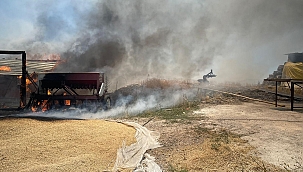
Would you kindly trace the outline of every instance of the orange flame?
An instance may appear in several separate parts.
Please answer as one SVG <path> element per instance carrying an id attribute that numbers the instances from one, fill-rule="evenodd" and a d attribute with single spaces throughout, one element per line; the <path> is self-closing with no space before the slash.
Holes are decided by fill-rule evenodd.
<path id="1" fill-rule="evenodd" d="M 11 71 L 11 68 L 8 66 L 0 66 L 0 71 Z"/>
<path id="2" fill-rule="evenodd" d="M 45 99 L 42 103 L 42 112 L 44 112 L 48 110 L 49 108 L 47 104 L 48 101 L 46 100 Z"/>
<path id="3" fill-rule="evenodd" d="M 31 84 L 32 83 L 27 77 L 26 79 L 26 84 L 27 86 Z M 19 79 L 23 78 L 21 77 L 23 76 L 18 76 Z"/>
<path id="4" fill-rule="evenodd" d="M 71 101 L 69 100 L 64 100 L 64 104 L 67 106 L 70 106 L 71 105 Z M 67 95 L 65 92 L 63 95 Z"/>
<path id="5" fill-rule="evenodd" d="M 31 91 L 29 87 L 32 83 L 31 80 L 30 81 L 27 77 L 26 80 L 26 86 L 27 90 L 26 88 L 27 91 Z M 35 73 L 33 73 L 30 75 L 34 82 L 37 82 L 38 80 L 37 74 Z M 17 76 L 17 78 L 21 79 L 23 77 L 21 76 Z"/>
<path id="6" fill-rule="evenodd" d="M 48 110 L 49 108 L 48 104 L 46 103 L 49 101 L 45 100 L 41 101 L 43 102 L 38 102 L 36 106 L 32 106 L 31 108 L 32 112 L 37 112 L 38 109 L 41 109 L 42 112 L 44 112 Z"/>
<path id="7" fill-rule="evenodd" d="M 65 104 L 66 106 L 70 106 L 71 104 L 70 100 L 65 100 Z"/>
<path id="8" fill-rule="evenodd" d="M 37 107 L 33 107 L 33 105 L 31 108 L 32 112 L 36 112 L 37 111 Z"/>

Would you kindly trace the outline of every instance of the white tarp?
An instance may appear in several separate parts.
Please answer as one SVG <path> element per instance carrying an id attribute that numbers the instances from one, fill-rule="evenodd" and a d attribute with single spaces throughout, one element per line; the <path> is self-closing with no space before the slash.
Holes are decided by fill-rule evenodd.
<path id="1" fill-rule="evenodd" d="M 117 154 L 115 165 L 113 169 L 113 171 L 117 171 L 120 169 L 137 169 L 134 171 L 139 172 L 160 172 L 162 171 L 160 167 L 154 162 L 154 157 L 150 156 L 149 154 L 145 153 L 147 150 L 156 148 L 161 146 L 158 140 L 160 136 L 161 135 L 157 132 L 148 130 L 147 128 L 138 124 L 134 122 L 125 122 L 124 124 L 134 127 L 136 129 L 136 133 L 135 137 L 137 141 L 137 142 L 129 146 L 125 146 L 125 143 L 122 144 L 122 148 L 118 149 Z"/>
<path id="2" fill-rule="evenodd" d="M 134 171 L 135 172 L 162 172 L 162 171 L 158 164 L 155 163 L 155 158 L 147 153 L 145 153 L 144 156 L 143 160 L 141 162 Z"/>

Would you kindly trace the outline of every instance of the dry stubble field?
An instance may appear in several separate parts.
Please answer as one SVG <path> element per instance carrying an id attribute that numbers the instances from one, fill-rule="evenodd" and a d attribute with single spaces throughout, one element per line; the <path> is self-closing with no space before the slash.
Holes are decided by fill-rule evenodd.
<path id="1" fill-rule="evenodd" d="M 121 147 L 123 140 L 128 145 L 135 142 L 135 129 L 120 123 L 104 121 L 105 120 L 65 120 L 41 118 L 32 119 L 28 118 L 0 118 L 0 171 L 96 171 L 111 170 L 114 165 L 116 157 L 117 149 Z"/>

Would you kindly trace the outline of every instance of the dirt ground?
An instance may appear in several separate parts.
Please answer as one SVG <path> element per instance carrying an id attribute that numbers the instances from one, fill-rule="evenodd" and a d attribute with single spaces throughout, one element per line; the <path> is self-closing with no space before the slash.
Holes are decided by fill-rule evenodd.
<path id="1" fill-rule="evenodd" d="M 286 164 L 293 167 L 299 163 L 303 165 L 302 157 L 303 157 L 303 114 L 298 112 L 289 111 L 289 109 L 275 108 L 274 107 L 259 103 L 246 103 L 242 105 L 217 105 L 219 106 L 205 108 L 198 111 L 196 113 L 209 117 L 208 121 L 212 126 L 207 127 L 221 127 L 238 134 L 242 135 L 241 139 L 247 140 L 252 146 L 256 147 L 259 156 L 264 160 L 278 166 Z"/>
<path id="2" fill-rule="evenodd" d="M 288 98 L 278 97 L 279 103 L 287 106 L 275 108 L 274 104 L 269 104 L 252 101 L 242 97 L 238 97 L 214 92 L 204 93 L 199 110 L 183 112 L 195 118 L 196 120 L 173 122 L 169 122 L 165 120 L 154 119 L 146 125 L 149 129 L 159 131 L 161 135 L 160 141 L 164 147 L 151 151 L 151 154 L 157 157 L 157 161 L 165 171 L 303 171 L 303 161 L 302 157 L 303 146 L 302 142 L 303 138 L 303 116 L 302 109 L 297 109 L 294 111 L 290 111 L 289 102 Z M 261 99 L 265 101 L 274 102 L 275 98 L 273 94 L 249 87 L 232 88 L 226 87 L 221 90 L 257 99 Z M 137 119 L 139 123 L 144 124 L 147 119 Z M 300 106 L 301 102 L 296 102 L 296 105 Z"/>
<path id="3" fill-rule="evenodd" d="M 164 121 L 154 121 L 147 124 L 150 129 L 160 131 L 161 135 L 161 143 L 163 143 L 163 147 L 151 151 L 158 159 L 158 163 L 165 169 L 169 171 L 185 170 L 188 171 L 282 171 L 286 170 L 303 171 L 303 163 L 302 156 L 303 146 L 302 142 L 303 138 L 303 114 L 299 112 L 292 112 L 287 109 L 275 108 L 273 105 L 251 102 L 238 105 L 212 105 L 193 112 L 197 116 L 202 116 L 206 118 L 188 123 L 168 123 Z M 216 138 L 208 137 L 207 132 L 217 132 Z M 222 131 L 227 133 L 227 142 L 222 141 Z M 200 128 L 202 135 L 194 131 Z M 218 150 L 214 145 L 219 145 Z M 211 130 L 201 130 L 205 128 Z M 219 138 L 219 141 L 213 141 Z"/>

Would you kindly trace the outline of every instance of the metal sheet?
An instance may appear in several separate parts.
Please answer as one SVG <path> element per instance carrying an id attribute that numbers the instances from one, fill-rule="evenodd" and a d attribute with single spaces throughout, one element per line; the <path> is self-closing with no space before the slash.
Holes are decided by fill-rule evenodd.
<path id="1" fill-rule="evenodd" d="M 27 60 L 26 64 L 27 70 L 30 73 L 36 72 L 37 73 L 45 72 L 49 72 L 53 70 L 58 63 L 60 61 L 53 61 L 55 60 L 50 61 L 40 60 L 42 61 L 36 60 Z M 2 66 L 6 66 L 10 67 L 11 71 L 6 71 L 0 70 L 0 74 L 3 75 L 21 75 L 22 73 L 22 61 L 17 59 L 0 59 L 0 67 Z"/>

